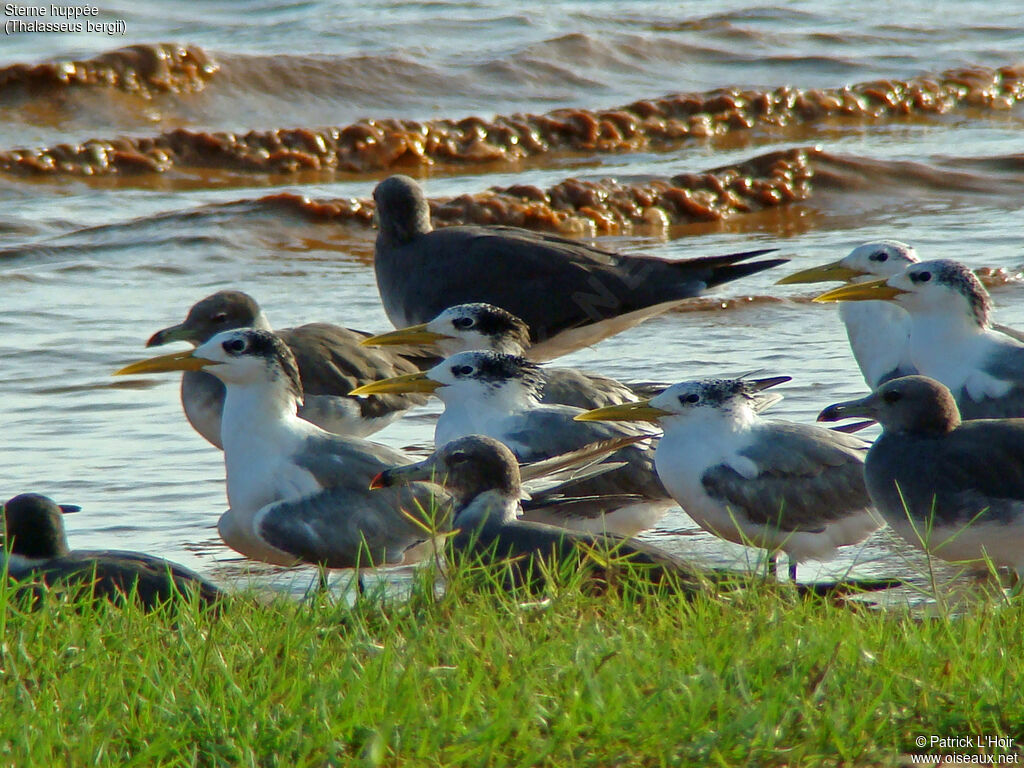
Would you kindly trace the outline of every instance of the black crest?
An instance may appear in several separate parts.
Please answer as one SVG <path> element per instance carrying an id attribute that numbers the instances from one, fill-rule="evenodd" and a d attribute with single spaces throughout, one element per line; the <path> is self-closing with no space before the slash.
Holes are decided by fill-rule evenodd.
<path id="1" fill-rule="evenodd" d="M 500 307 L 491 304 L 481 303 L 463 305 L 467 311 L 476 319 L 475 327 L 482 335 L 510 340 L 516 343 L 520 348 L 524 349 L 530 347 L 530 338 L 528 325 L 515 315 Z"/>
<path id="2" fill-rule="evenodd" d="M 490 352 L 477 352 L 475 356 L 475 377 L 483 381 L 491 383 L 502 383 L 513 380 L 520 380 L 530 391 L 539 396 L 543 389 L 544 377 L 541 367 L 522 356 Z"/>
<path id="3" fill-rule="evenodd" d="M 249 345 L 245 353 L 264 358 L 270 361 L 276 361 L 286 380 L 289 388 L 300 403 L 303 398 L 303 389 L 298 366 L 292 351 L 278 335 L 270 331 L 250 329 L 244 333 Z"/>
<path id="4" fill-rule="evenodd" d="M 950 260 L 936 260 L 932 270 L 936 279 L 943 284 L 948 285 L 965 297 L 979 326 L 983 328 L 988 328 L 990 324 L 991 308 L 991 299 L 985 287 L 973 272 L 966 266 L 958 262 Z"/>

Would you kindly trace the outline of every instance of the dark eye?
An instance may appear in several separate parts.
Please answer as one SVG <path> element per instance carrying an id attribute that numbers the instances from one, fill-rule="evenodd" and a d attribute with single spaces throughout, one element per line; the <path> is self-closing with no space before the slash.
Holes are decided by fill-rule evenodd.
<path id="1" fill-rule="evenodd" d="M 457 376 L 467 376 L 473 373 L 473 367 L 468 365 L 463 365 L 461 366 L 456 366 L 452 368 L 452 373 Z"/>
<path id="2" fill-rule="evenodd" d="M 468 460 L 468 456 L 465 452 L 461 451 L 455 451 L 449 458 L 449 463 L 453 465 L 463 463 Z"/>
<path id="3" fill-rule="evenodd" d="M 474 324 L 473 318 L 469 317 L 459 317 L 453 320 L 453 327 L 460 329 L 466 329 L 471 328 Z"/>
<path id="4" fill-rule="evenodd" d="M 913 281 L 922 283 L 927 282 L 931 279 L 931 273 L 927 271 L 923 271 L 911 277 Z"/>
<path id="5" fill-rule="evenodd" d="M 878 262 L 884 262 L 888 260 L 888 255 L 885 251 L 881 251 L 873 254 L 869 257 L 870 260 Z"/>
<path id="6" fill-rule="evenodd" d="M 227 321 L 227 313 L 222 312 L 213 316 L 211 319 L 212 322 L 219 324 L 223 323 Z"/>
<path id="7" fill-rule="evenodd" d="M 700 402 L 700 396 L 695 393 L 691 393 L 686 395 L 681 395 L 678 400 L 683 404 L 694 404 Z"/>
<path id="8" fill-rule="evenodd" d="M 883 400 L 887 403 L 893 403 L 897 402 L 901 400 L 902 394 L 898 390 L 892 389 L 884 392 L 883 396 Z"/>
<path id="9" fill-rule="evenodd" d="M 229 353 L 236 354 L 245 351 L 246 347 L 246 341 L 240 338 L 234 338 L 222 343 L 222 346 L 225 351 Z"/>

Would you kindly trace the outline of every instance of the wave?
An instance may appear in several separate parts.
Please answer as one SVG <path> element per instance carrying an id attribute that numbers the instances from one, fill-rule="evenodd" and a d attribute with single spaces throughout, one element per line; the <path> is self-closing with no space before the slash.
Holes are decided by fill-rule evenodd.
<path id="1" fill-rule="evenodd" d="M 595 179 L 567 178 L 548 187 L 519 184 L 429 201 L 433 223 L 439 227 L 466 224 L 510 225 L 576 237 L 619 236 L 677 237 L 711 227 L 753 230 L 766 225 L 775 230 L 814 225 L 822 216 L 845 217 L 889 216 L 902 200 L 915 207 L 923 199 L 975 203 L 980 199 L 1003 206 L 1017 206 L 1024 177 L 1024 157 L 1017 155 L 983 158 L 941 158 L 929 164 L 829 153 L 811 146 L 764 153 L 743 161 L 703 171 L 669 176 Z M 228 258 L 239 251 L 239 240 L 259 237 L 291 225 L 327 224 L 332 227 L 333 248 L 358 259 L 369 259 L 375 206 L 373 199 L 314 199 L 287 191 L 156 214 L 101 226 L 84 228 L 57 237 L 0 249 L 0 260 L 24 257 L 75 258 L 134 249 L 142 245 L 156 249 L 170 245 L 202 251 L 205 259 Z M 995 284 L 1013 277 L 996 272 L 987 277 Z"/>
<path id="2" fill-rule="evenodd" d="M 105 53 L 90 59 L 78 60 L 56 60 L 33 65 L 19 63 L 0 68 L 0 99 L 8 100 L 16 95 L 49 95 L 58 90 L 70 88 L 95 87 L 112 88 L 145 96 L 160 92 L 188 93 L 201 90 L 220 67 L 212 56 L 199 47 L 170 43 L 136 45 Z"/>
<path id="3" fill-rule="evenodd" d="M 211 133 L 180 129 L 145 138 L 94 139 L 81 144 L 0 152 L 0 170 L 15 174 L 89 176 L 131 176 L 194 169 L 221 169 L 241 173 L 284 174 L 305 172 L 363 174 L 402 168 L 508 164 L 554 155 L 632 152 L 668 148 L 686 140 L 760 129 L 768 131 L 838 120 L 875 124 L 912 117 L 932 117 L 963 109 L 1005 111 L 1024 99 L 1024 64 L 996 69 L 973 67 L 904 81 L 885 80 L 832 89 L 777 88 L 771 91 L 724 89 L 641 100 L 610 110 L 559 109 L 540 115 L 518 114 L 487 119 L 476 117 L 431 120 L 367 119 L 342 127 Z"/>

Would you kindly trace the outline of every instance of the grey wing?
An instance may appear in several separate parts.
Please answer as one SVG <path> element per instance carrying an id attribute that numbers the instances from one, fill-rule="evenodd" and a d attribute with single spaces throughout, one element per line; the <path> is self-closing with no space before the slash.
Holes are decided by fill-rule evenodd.
<path id="1" fill-rule="evenodd" d="M 326 433 L 309 436 L 303 444 L 301 452 L 292 457 L 295 463 L 310 472 L 323 488 L 350 487 L 368 491 L 370 482 L 376 474 L 386 469 L 410 463 L 409 458 L 402 452 L 389 447 L 358 438 Z"/>
<path id="2" fill-rule="evenodd" d="M 296 356 L 305 395 L 330 396 L 349 399 L 360 404 L 363 414 L 368 417 L 377 416 L 426 402 L 426 395 L 419 393 L 375 395 L 364 398 L 349 398 L 348 393 L 358 386 L 381 379 L 419 371 L 419 367 L 398 353 L 388 348 L 362 347 L 359 342 L 367 336 L 361 332 L 323 323 L 313 323 L 277 332 Z"/>
<path id="3" fill-rule="evenodd" d="M 964 388 L 954 393 L 963 419 L 968 420 L 999 418 L 1015 418 L 1024 417 L 1024 346 L 1008 338 L 998 344 L 982 365 L 982 370 L 993 378 L 1014 383 L 1006 394 L 996 397 L 986 397 L 976 398 Z"/>
<path id="4" fill-rule="evenodd" d="M 509 446 L 522 462 L 536 461 L 578 449 L 587 444 L 621 437 L 644 435 L 646 430 L 627 423 L 609 422 L 578 422 L 571 420 L 580 410 L 553 406 L 528 411 L 506 435 Z M 575 495 L 638 494 L 651 499 L 663 499 L 669 497 L 655 471 L 652 447 L 641 443 L 623 448 L 610 455 L 608 461 L 623 462 L 624 466 L 599 476 L 591 477 L 563 486 L 565 492 Z"/>
<path id="5" fill-rule="evenodd" d="M 637 395 L 627 385 L 610 378 L 570 368 L 555 368 L 549 367 L 544 369 L 544 387 L 541 402 L 566 405 L 588 410 L 638 400 Z"/>
<path id="6" fill-rule="evenodd" d="M 278 502 L 264 509 L 259 526 L 259 535 L 272 546 L 307 562 L 321 564 L 333 568 L 362 567 L 401 562 L 406 549 L 428 538 L 430 530 L 443 530 L 448 513 L 447 500 L 443 495 L 422 484 L 371 492 L 335 487 L 301 499 Z"/>
<path id="7" fill-rule="evenodd" d="M 853 436 L 807 425 L 770 423 L 758 440 L 740 453 L 759 467 L 758 477 L 748 479 L 729 466 L 721 464 L 708 469 L 702 479 L 705 490 L 711 496 L 734 508 L 739 509 L 754 522 L 778 526 L 782 530 L 820 531 L 828 523 L 871 505 L 865 485 L 863 463 L 869 444 Z"/>

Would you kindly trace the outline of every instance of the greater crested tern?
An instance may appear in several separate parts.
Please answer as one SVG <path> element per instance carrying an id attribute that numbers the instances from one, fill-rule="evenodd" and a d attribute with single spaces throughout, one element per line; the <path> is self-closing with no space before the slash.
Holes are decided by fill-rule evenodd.
<path id="1" fill-rule="evenodd" d="M 433 230 L 428 203 L 419 185 L 408 176 L 394 175 L 379 183 L 373 192 L 378 226 L 374 260 L 377 284 L 386 313 L 396 329 L 427 322 L 448 307 L 467 302 L 487 302 L 504 308 L 527 322 L 533 344 L 532 357 L 545 361 L 573 349 L 593 344 L 675 306 L 707 289 L 786 262 L 783 258 L 741 263 L 774 250 L 768 249 L 679 261 L 620 254 L 595 248 L 578 241 L 512 227 L 496 226 L 457 226 Z"/>
<path id="2" fill-rule="evenodd" d="M 977 563 L 984 560 L 1016 570 L 1018 578 L 1024 573 L 1024 419 L 986 419 L 962 422 L 950 389 L 934 379 L 917 375 L 890 381 L 865 398 L 834 404 L 822 411 L 818 420 L 827 421 L 863 416 L 880 422 L 884 431 L 869 450 L 865 465 L 866 484 L 873 502 L 894 531 L 913 544 L 947 561 Z"/>
<path id="3" fill-rule="evenodd" d="M 554 526 L 522 521 L 520 470 L 515 456 L 502 442 L 480 435 L 469 435 L 448 443 L 421 462 L 385 470 L 373 480 L 373 488 L 383 488 L 416 481 L 440 483 L 453 497 L 452 543 L 456 551 L 490 562 L 510 562 L 519 583 L 530 583 L 557 569 L 553 564 L 570 563 L 588 568 L 591 576 L 607 582 L 610 563 L 640 565 L 646 578 L 660 583 L 670 575 L 689 590 L 697 587 L 696 570 L 674 557 L 652 546 L 613 535 L 570 531 Z M 548 560 L 543 567 L 537 560 Z"/>
<path id="4" fill-rule="evenodd" d="M 660 424 L 664 431 L 654 455 L 658 474 L 676 501 L 702 528 L 729 541 L 788 554 L 791 578 L 795 579 L 797 563 L 806 559 L 829 560 L 837 547 L 860 542 L 881 525 L 869 510 L 870 502 L 863 478 L 863 461 L 870 444 L 858 438 L 813 425 L 763 420 L 758 413 L 782 397 L 764 390 L 790 380 L 788 376 L 762 379 L 738 379 L 691 381 L 673 385 L 649 401 L 607 407 L 577 416 L 584 421 L 605 420 L 650 421 Z"/>
<path id="5" fill-rule="evenodd" d="M 354 394 L 415 391 L 436 393 L 446 408 L 437 421 L 434 438 L 436 448 L 470 434 L 482 434 L 502 441 L 521 462 L 533 462 L 581 448 L 592 443 L 620 437 L 643 435 L 647 430 L 631 426 L 577 423 L 573 418 L 584 411 L 568 406 L 543 404 L 538 400 L 543 382 L 540 367 L 522 357 L 486 351 L 460 352 L 427 371 L 372 383 L 354 390 Z M 529 512 L 531 520 L 593 531 L 610 531 L 628 536 L 652 526 L 671 505 L 671 499 L 654 472 L 653 449 L 630 444 L 609 458 L 624 465 L 599 476 L 586 478 L 571 489 L 575 494 L 594 499 L 592 505 L 574 505 L 570 511 L 561 510 L 551 516 Z"/>
<path id="6" fill-rule="evenodd" d="M 933 260 L 910 265 L 902 273 L 884 280 L 843 286 L 816 297 L 818 302 L 882 300 L 894 301 L 908 312 L 910 319 L 909 351 L 912 362 L 918 373 L 938 380 L 953 392 L 961 415 L 965 420 L 1024 416 L 1024 343 L 994 329 L 991 323 L 991 302 L 988 292 L 971 270 L 964 265 L 950 260 Z"/>
<path id="7" fill-rule="evenodd" d="M 1 559 L 6 551 L 6 570 L 8 577 L 20 582 L 32 580 L 23 587 L 37 594 L 41 587 L 66 590 L 75 595 L 84 594 L 121 602 L 133 596 L 147 609 L 153 609 L 177 597 L 187 597 L 194 593 L 202 604 L 211 604 L 223 598 L 221 590 L 191 570 L 166 560 L 137 552 L 113 550 L 70 550 L 62 517 L 64 513 L 79 511 L 78 506 L 60 505 L 40 494 L 28 493 L 15 496 L 3 505 L 5 547 L 0 552 Z M 5 569 L 0 562 L 0 573 Z"/>
<path id="8" fill-rule="evenodd" d="M 282 329 L 276 332 L 291 350 L 297 362 L 305 397 L 298 416 L 329 431 L 364 438 L 390 423 L 409 407 L 424 403 L 425 397 L 414 395 L 389 395 L 365 398 L 348 397 L 348 391 L 362 383 L 418 370 L 420 366 L 402 354 L 387 350 L 371 350 L 361 344 L 370 334 L 325 323 L 313 323 L 293 328 Z M 199 301 L 191 308 L 183 322 L 154 333 L 147 342 L 147 348 L 182 340 L 197 347 L 222 331 L 250 327 L 265 330 L 272 329 L 256 300 L 241 291 L 221 290 Z M 186 417 L 199 434 L 220 449 L 220 420 L 224 397 L 224 385 L 214 376 L 202 370 L 183 372 L 181 398 Z"/>
<path id="9" fill-rule="evenodd" d="M 402 452 L 358 438 L 329 433 L 296 415 L 304 393 L 293 352 L 275 333 L 266 330 L 240 329 L 220 333 L 191 351 L 161 356 L 127 366 L 116 373 L 121 375 L 163 371 L 204 370 L 218 377 L 226 386 L 222 420 L 222 430 L 229 510 L 222 515 L 217 528 L 226 544 L 247 557 L 278 565 L 317 564 L 331 569 L 402 563 L 407 550 L 425 538 L 424 525 L 443 525 L 448 502 L 443 495 L 425 485 L 413 485 L 372 494 L 367 490 L 371 479 L 381 470 L 410 461 Z"/>
<path id="10" fill-rule="evenodd" d="M 526 323 L 508 311 L 490 304 L 476 302 L 449 307 L 429 322 L 369 337 L 360 343 L 368 346 L 429 345 L 435 347 L 443 358 L 465 351 L 486 350 L 530 358 L 530 335 Z M 638 390 L 611 378 L 577 369 L 547 366 L 541 372 L 544 382 L 540 398 L 541 403 L 568 405 L 586 410 L 639 399 Z M 653 396 L 655 385 L 645 384 L 636 386 L 644 395 Z"/>
<path id="11" fill-rule="evenodd" d="M 903 308 L 891 302 L 875 301 L 874 302 L 840 303 L 839 313 L 846 330 L 852 352 L 868 386 L 873 390 L 885 381 L 917 372 L 910 359 L 909 345 L 910 317 Z M 800 271 L 778 280 L 777 284 L 797 284 L 835 281 L 858 283 L 890 277 L 902 273 L 906 267 L 919 261 L 915 249 L 906 243 L 894 240 L 879 240 L 861 244 L 840 260 Z"/>

